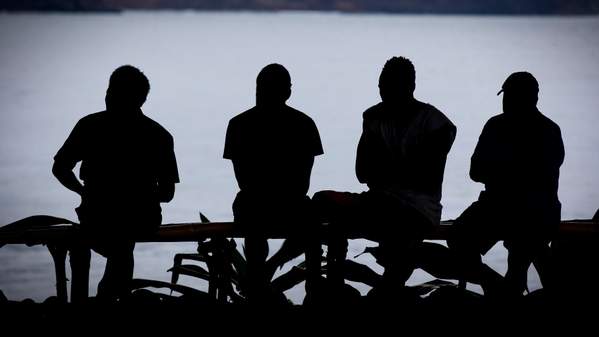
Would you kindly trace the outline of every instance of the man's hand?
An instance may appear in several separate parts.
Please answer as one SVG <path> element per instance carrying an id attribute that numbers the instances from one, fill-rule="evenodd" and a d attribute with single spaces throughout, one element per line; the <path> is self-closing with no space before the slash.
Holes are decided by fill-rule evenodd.
<path id="1" fill-rule="evenodd" d="M 83 186 L 77 178 L 73 172 L 74 165 L 70 165 L 56 161 L 55 161 L 52 168 L 52 172 L 62 185 L 74 192 L 82 196 L 83 192 Z"/>

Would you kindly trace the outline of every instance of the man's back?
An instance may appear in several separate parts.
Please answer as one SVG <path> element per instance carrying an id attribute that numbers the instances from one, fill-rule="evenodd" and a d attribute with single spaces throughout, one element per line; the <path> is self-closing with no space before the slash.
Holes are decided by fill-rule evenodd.
<path id="1" fill-rule="evenodd" d="M 503 114 L 492 117 L 484 127 L 471 160 L 470 176 L 474 180 L 485 184 L 485 192 L 482 198 L 501 204 L 510 204 L 511 209 L 525 213 L 531 212 L 532 216 L 551 215 L 559 221 L 559 211 L 561 207 L 558 198 L 559 169 L 564 159 L 564 147 L 559 126 L 538 111 L 515 116 Z"/>
<path id="2" fill-rule="evenodd" d="M 323 153 L 318 131 L 312 119 L 303 113 L 285 105 L 276 108 L 257 106 L 246 111 L 231 119 L 228 127 L 224 153 L 224 157 L 238 163 L 242 177 L 238 181 L 242 192 L 258 197 L 270 197 L 277 196 L 293 198 L 304 198 L 308 190 L 311 168 L 314 157 Z"/>
<path id="3" fill-rule="evenodd" d="M 81 161 L 80 177 L 84 182 L 84 193 L 82 197 L 82 209 L 97 216 L 102 213 L 130 217 L 140 216 L 145 214 L 159 216 L 160 210 L 158 191 L 158 181 L 178 182 L 177 166 L 173 150 L 173 138 L 163 127 L 138 111 L 128 112 L 118 111 L 104 111 L 86 116 L 78 122 L 67 140 L 56 156 L 55 160 L 74 161 Z"/>
<path id="4" fill-rule="evenodd" d="M 449 119 L 433 106 L 414 100 L 412 103 L 399 109 L 387 106 L 383 103 L 373 106 L 364 113 L 363 131 L 358 148 L 356 171 L 359 181 L 368 184 L 370 189 L 387 193 L 401 199 L 417 209 L 433 223 L 439 222 L 441 210 L 441 191 L 446 158 L 455 137 L 456 129 Z"/>
<path id="5" fill-rule="evenodd" d="M 314 157 L 323 153 L 320 137 L 312 119 L 303 113 L 285 105 L 291 94 L 291 76 L 284 66 L 272 63 L 266 66 L 260 71 L 256 79 L 256 106 L 231 119 L 228 126 L 223 157 L 232 161 L 236 179 L 240 188 L 233 205 L 233 210 L 236 221 L 243 219 L 254 219 L 275 218 L 299 213 L 307 216 L 307 194 Z"/>

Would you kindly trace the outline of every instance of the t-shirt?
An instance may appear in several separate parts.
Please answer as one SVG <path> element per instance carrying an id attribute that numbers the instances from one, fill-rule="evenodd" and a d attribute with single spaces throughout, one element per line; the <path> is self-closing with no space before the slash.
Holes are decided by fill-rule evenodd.
<path id="1" fill-rule="evenodd" d="M 233 160 L 241 191 L 246 195 L 254 196 L 258 198 L 267 197 L 274 199 L 287 197 L 300 199 L 304 197 L 308 190 L 311 170 L 314 157 L 324 153 L 319 134 L 314 121 L 307 115 L 286 105 L 275 107 L 264 107 L 256 106 L 236 116 L 230 120 L 227 130 L 223 158 Z"/>
<path id="2" fill-rule="evenodd" d="M 415 100 L 413 103 L 400 109 L 380 103 L 366 110 L 363 115 L 363 131 L 359 142 L 356 161 L 356 173 L 360 182 L 367 184 L 370 190 L 380 192 L 414 208 L 433 224 L 439 224 L 442 207 L 440 202 L 441 198 L 443 177 L 447 155 L 455 138 L 456 128 L 448 118 L 433 106 Z"/>
<path id="3" fill-rule="evenodd" d="M 161 210 L 158 195 L 158 184 L 179 183 L 179 178 L 172 136 L 159 124 L 141 113 L 141 111 L 129 112 L 103 111 L 86 116 L 79 120 L 63 145 L 55 156 L 55 160 L 73 166 L 81 160 L 80 177 L 84 186 L 81 209 L 93 217 L 105 217 L 109 215 L 131 218 L 160 214 Z"/>
<path id="4" fill-rule="evenodd" d="M 541 223 L 559 223 L 561 215 L 561 205 L 558 199 L 559 169 L 564 160 L 564 147 L 559 126 L 538 111 L 521 112 L 516 115 L 501 114 L 490 118 L 483 129 L 471 160 L 470 176 L 474 180 L 485 184 L 485 190 L 480 200 L 492 202 L 515 218 L 532 219 Z"/>

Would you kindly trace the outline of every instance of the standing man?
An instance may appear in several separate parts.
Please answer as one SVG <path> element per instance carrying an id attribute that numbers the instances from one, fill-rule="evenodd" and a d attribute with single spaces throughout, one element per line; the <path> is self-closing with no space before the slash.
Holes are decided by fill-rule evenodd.
<path id="1" fill-rule="evenodd" d="M 227 130 L 223 157 L 232 161 L 236 178 L 240 189 L 233 204 L 234 221 L 242 224 L 246 230 L 245 251 L 248 264 L 248 299 L 253 302 L 268 294 L 268 283 L 272 274 L 267 270 L 265 262 L 269 251 L 266 232 L 270 229 L 287 226 L 287 231 L 293 233 L 293 241 L 298 242 L 305 248 L 308 268 L 313 273 L 306 283 L 307 293 L 317 278 L 316 272 L 320 265 L 320 244 L 314 228 L 315 222 L 312 216 L 310 200 L 307 196 L 314 157 L 323 154 L 320 137 L 316 125 L 309 116 L 285 104 L 291 94 L 291 79 L 288 71 L 281 64 L 270 64 L 263 68 L 258 75 L 256 83 L 256 106 L 236 116 L 230 120 Z"/>
<path id="2" fill-rule="evenodd" d="M 530 265 L 534 261 L 544 286 L 549 286 L 549 264 L 544 261 L 548 256 L 548 245 L 560 222 L 561 216 L 561 206 L 558 196 L 559 170 L 564 158 L 564 147 L 559 126 L 541 113 L 537 108 L 539 85 L 533 75 L 527 72 L 515 72 L 507 78 L 498 94 L 503 93 L 503 113 L 491 118 L 484 127 L 471 160 L 470 179 L 485 184 L 485 190 L 480 193 L 479 199 L 463 212 L 455 221 L 453 239 L 448 241 L 449 246 L 460 259 L 463 278 L 481 284 L 485 293 L 495 290 L 507 290 L 508 294 L 520 296 L 527 287 L 527 272 Z M 505 278 L 505 289 L 481 261 L 481 254 L 485 254 L 496 243 L 499 236 L 505 237 L 504 244 L 508 251 L 508 268 Z"/>
<path id="3" fill-rule="evenodd" d="M 327 191 L 318 192 L 313 198 L 321 213 L 330 224 L 333 235 L 329 244 L 329 277 L 336 283 L 343 280 L 342 271 L 337 269 L 345 258 L 348 233 L 355 232 L 366 233 L 366 238 L 380 243 L 380 262 L 385 268 L 380 291 L 391 291 L 404 284 L 414 270 L 414 261 L 409 250 L 422 241 L 422 233 L 439 224 L 441 215 L 441 192 L 446 158 L 455 138 L 456 128 L 446 116 L 432 105 L 421 102 L 414 97 L 415 83 L 415 70 L 411 61 L 403 57 L 393 57 L 386 62 L 379 78 L 379 91 L 382 101 L 363 112 L 363 131 L 357 148 L 356 174 L 359 181 L 368 186 L 368 191 L 359 194 L 355 193 Z"/>
<path id="4" fill-rule="evenodd" d="M 106 300 L 114 300 L 128 293 L 130 282 L 133 276 L 135 236 L 157 230 L 162 220 L 160 203 L 172 200 L 179 178 L 172 137 L 162 126 L 143 114 L 141 107 L 145 101 L 150 88 L 149 81 L 141 71 L 130 65 L 118 67 L 111 75 L 105 98 L 106 110 L 86 116 L 79 120 L 69 136 L 54 158 L 53 173 L 63 185 L 81 196 L 81 204 L 76 210 L 81 224 L 82 240 L 71 247 L 72 285 L 72 301 L 77 302 L 88 297 L 90 247 L 107 258 L 105 273 L 98 287 L 97 297 Z M 81 161 L 80 176 L 81 181 L 74 175 L 73 168 Z"/>

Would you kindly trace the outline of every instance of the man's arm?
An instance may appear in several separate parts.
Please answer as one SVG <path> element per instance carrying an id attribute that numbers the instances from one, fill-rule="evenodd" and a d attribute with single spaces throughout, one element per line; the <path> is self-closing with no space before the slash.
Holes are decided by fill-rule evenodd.
<path id="1" fill-rule="evenodd" d="M 68 189 L 80 195 L 84 194 L 83 193 L 83 186 L 76 176 L 73 171 L 75 164 L 69 163 L 64 162 L 59 160 L 55 160 L 52 168 L 52 172 L 54 176 L 58 179 L 60 183 Z"/>
<path id="2" fill-rule="evenodd" d="M 484 184 L 488 183 L 489 177 L 491 175 L 490 171 L 492 170 L 493 163 L 490 162 L 490 156 L 493 156 L 493 150 L 491 147 L 490 132 L 491 134 L 488 121 L 481 133 L 473 154 L 471 158 L 471 162 L 469 174 L 471 179 L 476 182 L 479 182 Z"/>
<path id="3" fill-rule="evenodd" d="M 371 173 L 371 168 L 373 164 L 372 151 L 374 151 L 372 146 L 367 127 L 366 120 L 364 120 L 363 123 L 362 131 L 357 148 L 355 169 L 357 178 L 360 183 L 365 184 L 370 183 Z"/>
<path id="4" fill-rule="evenodd" d="M 390 163 L 392 159 L 390 154 L 386 150 L 386 146 L 381 138 L 381 136 L 370 131 L 364 122 L 363 131 L 359 141 L 357 149 L 355 170 L 359 183 L 366 184 L 371 188 L 384 182 L 388 177 L 392 175 L 389 170 L 391 169 Z"/>
<path id="5" fill-rule="evenodd" d="M 442 185 L 447 157 L 455 139 L 457 130 L 455 126 L 450 122 L 438 128 L 427 133 L 414 153 L 405 163 L 409 168 L 409 179 L 404 179 L 403 184 L 408 188 L 418 191 L 433 193 L 439 190 Z"/>
<path id="6" fill-rule="evenodd" d="M 175 192 L 175 183 L 159 183 L 158 186 L 158 194 L 159 202 L 165 203 L 169 202 L 173 199 Z"/>
<path id="7" fill-rule="evenodd" d="M 248 189 L 248 183 L 249 177 L 245 174 L 248 170 L 245 166 L 245 161 L 241 159 L 231 159 L 233 166 L 235 177 L 238 184 L 238 186 L 240 190 L 244 190 Z"/>
<path id="8" fill-rule="evenodd" d="M 365 155 L 366 155 L 365 146 L 364 136 L 362 135 L 359 141 L 357 149 L 356 158 L 356 162 L 355 169 L 357 178 L 360 183 L 367 183 L 368 179 L 367 180 L 368 174 L 368 168 L 366 164 Z"/>
<path id="9" fill-rule="evenodd" d="M 314 157 L 304 157 L 302 158 L 298 158 L 293 165 L 295 172 L 292 172 L 293 176 L 298 178 L 294 179 L 289 179 L 290 181 L 289 190 L 295 194 L 300 195 L 307 195 L 310 185 L 311 174 L 314 162 Z"/>
<path id="10" fill-rule="evenodd" d="M 179 182 L 178 166 L 174 149 L 174 140 L 170 134 L 168 135 L 166 143 L 160 162 L 161 163 L 159 169 L 160 173 L 158 177 L 157 187 L 158 187 L 157 191 L 159 202 L 166 203 L 170 202 L 173 198 L 175 193 L 175 184 Z"/>
<path id="11" fill-rule="evenodd" d="M 73 170 L 77 163 L 83 159 L 82 153 L 85 140 L 85 136 L 83 118 L 74 127 L 62 146 L 54 157 L 54 163 L 52 169 L 53 174 L 64 187 L 82 196 L 84 188 L 82 184 L 73 172 Z"/>
<path id="12" fill-rule="evenodd" d="M 555 143 L 554 148 L 556 149 L 555 160 L 556 158 L 555 164 L 556 162 L 557 167 L 559 167 L 563 164 L 565 157 L 565 149 L 564 145 L 563 140 L 559 126 L 556 125 L 555 135 L 554 140 L 555 138 Z"/>

